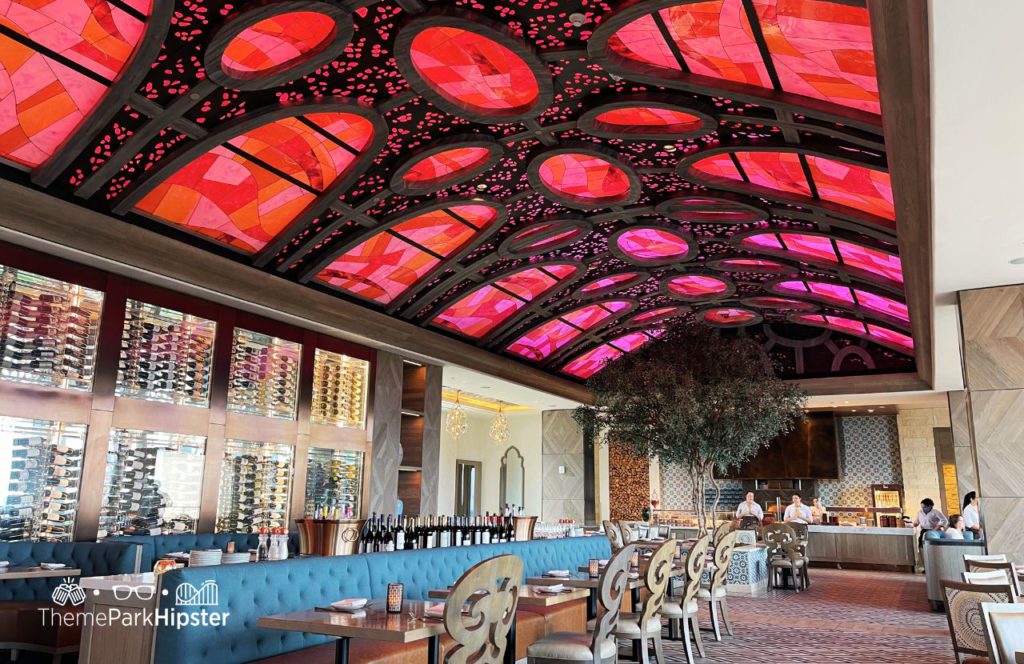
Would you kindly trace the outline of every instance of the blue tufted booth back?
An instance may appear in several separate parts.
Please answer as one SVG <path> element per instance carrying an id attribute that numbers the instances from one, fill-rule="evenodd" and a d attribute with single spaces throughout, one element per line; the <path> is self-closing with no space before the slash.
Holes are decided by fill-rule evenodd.
<path id="1" fill-rule="evenodd" d="M 606 537 L 587 537 L 454 548 L 334 557 L 301 558 L 284 561 L 180 569 L 163 575 L 163 588 L 168 591 L 161 599 L 161 608 L 197 612 L 201 607 L 174 607 L 175 589 L 184 582 L 199 587 L 205 580 L 214 579 L 219 589 L 219 608 L 207 609 L 231 612 L 226 625 L 215 627 L 158 627 L 155 664 L 234 664 L 264 658 L 328 642 L 326 637 L 257 628 L 256 623 L 261 616 L 315 608 L 346 597 L 384 598 L 388 582 L 403 582 L 408 599 L 425 599 L 429 590 L 448 586 L 458 579 L 467 568 L 480 561 L 504 553 L 512 553 L 523 558 L 525 576 L 537 576 L 551 569 L 573 569 L 591 558 L 609 558 L 610 546 Z"/>
<path id="2" fill-rule="evenodd" d="M 104 541 L 113 542 L 132 542 L 142 546 L 143 555 L 141 565 L 142 571 L 151 571 L 156 560 L 173 552 L 188 552 L 194 549 L 225 548 L 229 541 L 234 541 L 238 552 L 256 548 L 258 544 L 258 534 L 182 534 L 180 535 L 158 535 L 154 536 L 138 535 L 111 537 Z M 297 532 L 290 532 L 289 537 L 289 552 L 296 555 L 299 550 L 299 540 Z"/>
<path id="3" fill-rule="evenodd" d="M 133 573 L 137 571 L 141 551 L 138 545 L 130 543 L 106 543 L 84 542 L 54 543 L 44 542 L 0 543 L 0 560 L 8 560 L 11 566 L 35 566 L 42 562 L 52 562 L 63 563 L 70 568 L 81 569 L 81 576 L 94 576 Z M 0 581 L 0 601 L 14 600 L 21 601 L 42 601 L 50 599 L 53 589 L 60 584 L 63 576 L 43 579 L 17 579 Z"/>

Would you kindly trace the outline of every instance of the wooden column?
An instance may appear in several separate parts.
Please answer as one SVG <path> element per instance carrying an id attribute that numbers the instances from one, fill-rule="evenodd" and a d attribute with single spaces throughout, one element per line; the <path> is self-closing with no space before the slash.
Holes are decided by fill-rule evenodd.
<path id="1" fill-rule="evenodd" d="M 374 387 L 372 444 L 371 449 L 369 511 L 389 514 L 395 511 L 398 492 L 398 469 L 402 459 L 401 432 L 402 385 L 403 365 L 402 357 L 388 352 L 378 352 Z"/>
<path id="2" fill-rule="evenodd" d="M 435 515 L 439 513 L 440 451 L 440 436 L 442 424 L 442 380 L 443 368 L 435 365 L 427 365 L 424 392 L 423 414 L 422 469 L 419 515 Z"/>

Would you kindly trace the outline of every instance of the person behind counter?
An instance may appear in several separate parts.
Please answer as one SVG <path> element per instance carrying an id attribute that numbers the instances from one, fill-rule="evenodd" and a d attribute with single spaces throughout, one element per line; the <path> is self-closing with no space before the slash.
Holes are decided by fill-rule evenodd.
<path id="1" fill-rule="evenodd" d="M 950 539 L 963 540 L 965 527 L 964 520 L 960 515 L 954 515 L 949 516 L 948 527 L 943 535 L 944 539 Z"/>
<path id="2" fill-rule="evenodd" d="M 747 516 L 754 516 L 758 521 L 762 521 L 764 516 L 763 511 L 760 505 L 754 501 L 754 492 L 746 492 L 745 501 L 740 503 L 737 508 L 735 515 L 737 520 Z"/>
<path id="3" fill-rule="evenodd" d="M 807 506 L 802 504 L 802 499 L 799 493 L 793 493 L 791 498 L 792 502 L 786 509 L 784 515 L 784 521 L 787 523 L 793 522 L 807 525 L 813 522 L 812 512 Z"/>
<path id="4" fill-rule="evenodd" d="M 962 517 L 964 524 L 964 529 L 972 531 L 976 540 L 980 537 L 980 512 L 979 514 L 980 501 L 975 491 L 970 491 L 964 497 L 962 512 Z"/>
<path id="5" fill-rule="evenodd" d="M 819 498 L 816 497 L 811 500 L 810 510 L 814 524 L 819 524 L 823 523 L 827 514 L 827 508 L 823 505 L 821 503 Z"/>
<path id="6" fill-rule="evenodd" d="M 929 498 L 925 498 L 920 503 L 921 509 L 913 521 L 911 525 L 921 528 L 919 539 L 919 546 L 923 545 L 923 541 L 928 531 L 936 531 L 941 534 L 945 532 L 948 524 L 948 519 L 939 510 L 934 507 L 934 501 Z"/>

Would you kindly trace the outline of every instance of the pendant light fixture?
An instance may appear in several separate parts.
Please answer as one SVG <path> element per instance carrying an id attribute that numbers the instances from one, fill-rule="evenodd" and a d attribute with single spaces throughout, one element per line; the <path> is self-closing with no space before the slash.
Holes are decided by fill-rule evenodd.
<path id="1" fill-rule="evenodd" d="M 489 434 L 492 440 L 500 446 L 504 446 L 511 437 L 508 421 L 503 412 L 504 403 L 499 401 L 499 406 L 497 415 L 490 428 Z"/>
<path id="2" fill-rule="evenodd" d="M 457 391 L 454 406 L 447 412 L 445 427 L 447 432 L 451 435 L 453 440 L 457 440 L 467 431 L 467 417 L 465 412 L 461 405 L 460 398 L 461 392 Z"/>

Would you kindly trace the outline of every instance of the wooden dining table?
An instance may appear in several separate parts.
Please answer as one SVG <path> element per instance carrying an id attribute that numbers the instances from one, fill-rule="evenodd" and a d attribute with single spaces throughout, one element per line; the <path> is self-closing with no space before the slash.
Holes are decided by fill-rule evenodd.
<path id="1" fill-rule="evenodd" d="M 384 600 L 371 600 L 360 612 L 349 613 L 332 610 L 307 610 L 261 617 L 257 622 L 258 627 L 324 635 L 337 638 L 335 664 L 349 664 L 349 641 L 353 638 L 368 639 L 396 643 L 410 643 L 422 640 L 428 640 L 428 664 L 439 664 L 439 637 L 446 632 L 443 621 L 426 615 L 426 610 L 437 602 L 408 600 L 403 602 L 402 613 L 387 613 Z"/>
<path id="2" fill-rule="evenodd" d="M 585 589 L 589 591 L 587 602 L 587 614 L 588 620 L 595 618 L 597 614 L 597 594 L 599 590 L 600 577 L 591 577 L 588 572 L 576 572 L 567 577 L 554 577 L 550 576 L 530 577 L 526 579 L 526 585 L 553 585 L 562 584 L 571 588 Z M 630 578 L 627 583 L 627 588 L 631 591 L 634 607 L 639 601 L 639 590 L 644 584 L 644 580 L 637 574 L 636 578 Z"/>
<path id="3" fill-rule="evenodd" d="M 9 566 L 0 568 L 0 581 L 8 580 L 21 579 L 53 578 L 58 577 L 76 577 L 81 575 L 81 569 L 67 567 L 56 569 L 49 569 L 37 566 Z"/>

